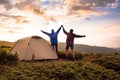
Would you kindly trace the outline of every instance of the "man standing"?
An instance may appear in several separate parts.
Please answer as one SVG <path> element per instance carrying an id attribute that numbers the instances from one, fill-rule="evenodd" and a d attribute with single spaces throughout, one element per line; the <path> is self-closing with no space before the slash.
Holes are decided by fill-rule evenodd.
<path id="1" fill-rule="evenodd" d="M 51 33 L 46 32 L 42 30 L 41 29 L 42 32 L 50 37 L 51 46 L 52 44 L 53 48 L 57 49 L 56 50 L 56 53 L 58 53 L 58 33 L 60 32 L 61 28 L 61 26 L 55 33 L 53 29 L 52 28 Z"/>
<path id="2" fill-rule="evenodd" d="M 66 57 L 68 60 L 68 51 L 69 47 L 70 47 L 72 51 L 72 55 L 73 59 L 75 59 L 74 46 L 74 38 L 87 37 L 84 35 L 77 35 L 73 33 L 73 29 L 70 29 L 70 32 L 65 31 L 64 27 L 62 26 L 64 25 L 60 25 L 63 27 L 63 32 L 67 35 L 66 44 Z"/>

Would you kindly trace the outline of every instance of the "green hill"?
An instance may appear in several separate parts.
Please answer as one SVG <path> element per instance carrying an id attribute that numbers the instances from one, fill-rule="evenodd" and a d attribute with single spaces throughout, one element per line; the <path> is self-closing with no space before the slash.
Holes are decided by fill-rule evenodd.
<path id="1" fill-rule="evenodd" d="M 15 42 L 2 41 L 0 41 L 0 48 L 7 51 L 8 53 L 10 51 L 13 46 L 14 46 Z"/>
<path id="2" fill-rule="evenodd" d="M 85 45 L 81 44 L 75 44 L 74 47 L 75 47 L 75 51 L 80 52 L 93 53 L 120 53 L 120 51 L 116 49 L 104 47 L 94 46 Z M 67 44 L 63 43 L 59 43 L 59 49 L 61 50 L 65 50 L 65 45 Z"/>
<path id="3" fill-rule="evenodd" d="M 13 46 L 15 42 L 11 42 L 5 41 L 0 41 L 0 46 L 8 46 L 12 47 Z"/>
<path id="4" fill-rule="evenodd" d="M 120 47 L 116 48 L 113 48 L 116 50 L 120 52 Z"/>

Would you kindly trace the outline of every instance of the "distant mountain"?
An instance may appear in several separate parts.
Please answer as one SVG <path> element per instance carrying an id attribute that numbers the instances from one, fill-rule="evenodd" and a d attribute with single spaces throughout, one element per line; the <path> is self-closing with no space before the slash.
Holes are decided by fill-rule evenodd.
<path id="1" fill-rule="evenodd" d="M 11 47 L 14 46 L 15 42 L 2 41 L 0 41 L 0 47 L 9 46 Z"/>
<path id="2" fill-rule="evenodd" d="M 115 50 L 120 51 L 120 47 L 116 48 L 114 48 Z"/>
<path id="3" fill-rule="evenodd" d="M 94 53 L 120 53 L 120 51 L 117 49 L 109 48 L 105 47 L 93 46 L 86 45 L 80 44 L 76 44 L 74 45 L 75 51 L 81 52 Z M 65 50 L 65 48 L 66 44 L 64 43 L 59 43 L 59 49 L 61 50 Z"/>

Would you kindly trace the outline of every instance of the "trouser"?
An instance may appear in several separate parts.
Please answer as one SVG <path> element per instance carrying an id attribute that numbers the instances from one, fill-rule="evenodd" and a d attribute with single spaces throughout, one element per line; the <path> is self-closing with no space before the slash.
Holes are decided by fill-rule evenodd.
<path id="1" fill-rule="evenodd" d="M 56 43 L 52 44 L 51 43 L 52 47 L 56 50 L 56 53 L 58 53 L 58 44 Z"/>

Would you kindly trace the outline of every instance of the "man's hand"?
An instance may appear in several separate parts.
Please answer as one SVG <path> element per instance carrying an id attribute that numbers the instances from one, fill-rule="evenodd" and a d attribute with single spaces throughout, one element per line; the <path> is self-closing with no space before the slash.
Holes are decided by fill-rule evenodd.
<path id="1" fill-rule="evenodd" d="M 63 27 L 63 25 L 60 26 Z"/>
<path id="2" fill-rule="evenodd" d="M 42 32 L 44 30 L 39 30 Z"/>
<path id="3" fill-rule="evenodd" d="M 83 35 L 83 37 L 86 37 L 86 35 Z"/>

